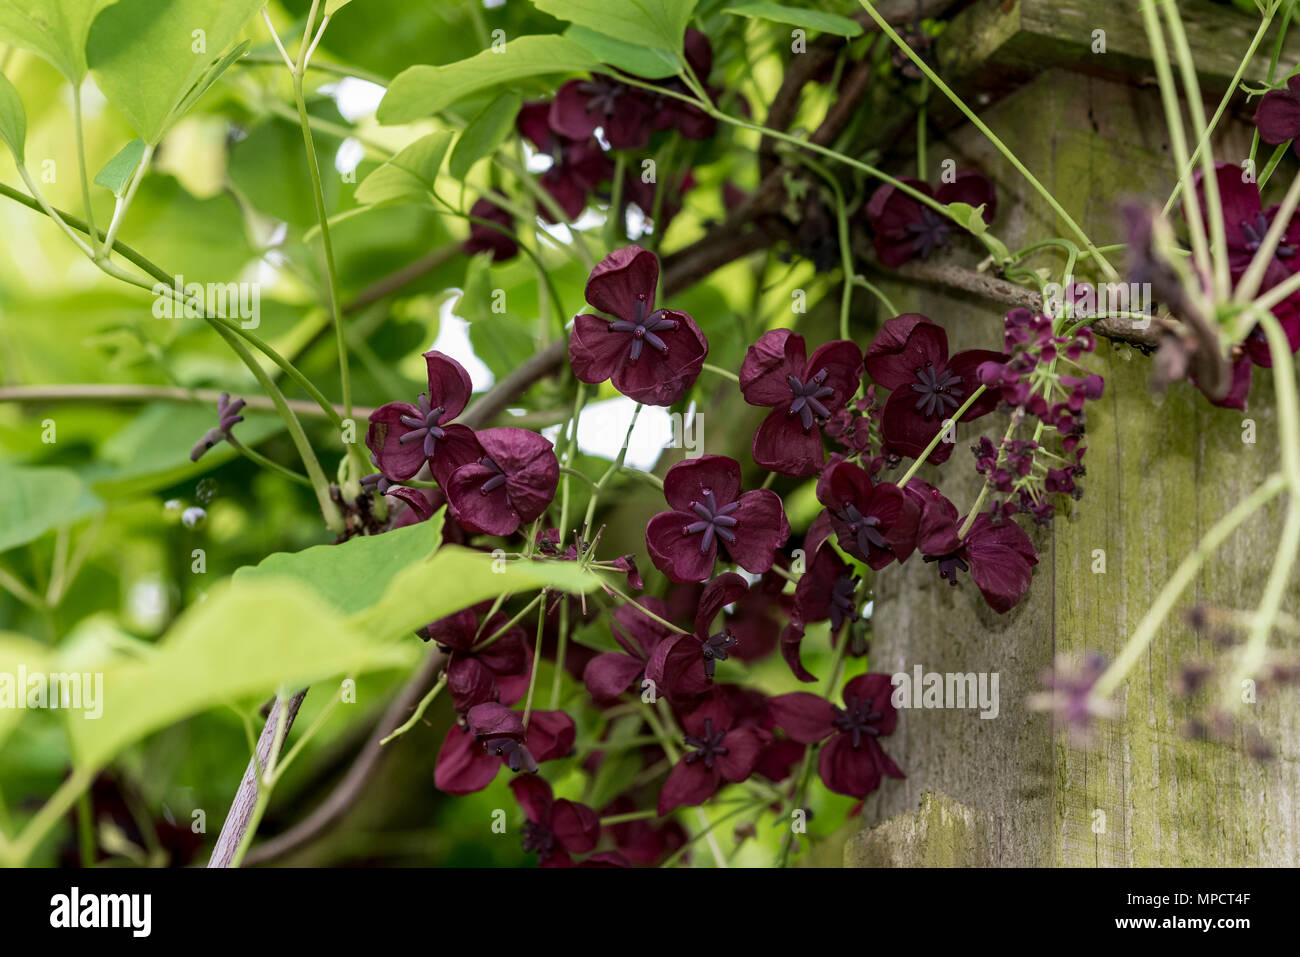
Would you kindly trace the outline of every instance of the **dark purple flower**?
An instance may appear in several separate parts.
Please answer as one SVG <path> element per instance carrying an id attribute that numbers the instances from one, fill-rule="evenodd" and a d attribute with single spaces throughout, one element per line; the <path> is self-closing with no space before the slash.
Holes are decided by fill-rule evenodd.
<path id="1" fill-rule="evenodd" d="M 247 402 L 241 398 L 231 401 L 229 393 L 221 393 L 218 402 L 218 425 L 207 432 L 193 447 L 190 454 L 191 461 L 198 461 L 199 458 L 223 439 L 229 437 L 232 427 L 243 420 L 243 416 L 239 414 Z"/>
<path id="2" fill-rule="evenodd" d="M 509 212 L 487 199 L 478 199 L 471 208 L 470 214 L 472 218 L 498 224 L 504 231 L 483 223 L 471 222 L 469 237 L 461 247 L 468 256 L 490 251 L 494 262 L 501 262 L 512 258 L 518 254 L 518 245 L 510 230 L 513 225 L 513 220 Z"/>
<path id="3" fill-rule="evenodd" d="M 646 671 L 646 665 L 660 643 L 674 634 L 665 625 L 648 617 L 641 609 L 633 605 L 621 605 L 613 614 L 614 621 L 611 625 L 611 631 L 616 641 L 625 651 L 603 653 L 591 659 L 583 672 L 583 680 L 592 696 L 599 703 L 611 702 L 631 688 Z M 655 596 L 644 596 L 638 603 L 657 617 L 669 620 L 669 611 L 663 600 Z"/>
<path id="4" fill-rule="evenodd" d="M 848 553 L 877 571 L 896 560 L 901 563 L 909 557 L 915 546 L 920 509 L 897 485 L 886 483 L 875 484 L 866 472 L 854 463 L 835 460 L 823 473 L 817 484 L 817 499 L 826 507 L 839 544 Z"/>
<path id="5" fill-rule="evenodd" d="M 674 853 L 688 841 L 688 835 L 677 821 L 669 820 L 660 828 L 650 821 L 640 819 L 608 825 L 619 852 L 632 864 L 653 864 Z M 603 811 L 602 817 L 624 815 L 637 810 L 636 804 L 630 797 L 622 796 L 610 803 Z"/>
<path id="6" fill-rule="evenodd" d="M 485 647 L 475 647 L 497 634 L 510 620 L 500 611 L 480 626 L 478 609 L 466 609 L 431 623 L 416 633 L 450 651 L 450 658 L 445 670 L 447 684 L 456 712 L 464 714 L 478 704 L 495 701 L 508 707 L 521 700 L 526 692 L 532 665 L 532 654 L 525 631 L 518 625 L 511 627 Z"/>
<path id="7" fill-rule="evenodd" d="M 927 259 L 935 248 L 948 245 L 955 225 L 952 220 L 892 185 L 886 184 L 879 187 L 872 196 L 866 209 L 866 217 L 872 229 L 875 252 L 882 264 L 895 268 L 916 257 Z M 960 201 L 976 208 L 984 204 L 983 218 L 986 223 L 992 222 L 996 209 L 996 198 L 992 182 L 976 171 L 963 171 L 950 183 L 943 183 L 935 190 L 921 180 L 905 178 L 900 181 L 927 196 L 932 196 L 942 205 Z"/>
<path id="8" fill-rule="evenodd" d="M 427 368 L 428 392 L 420 395 L 417 405 L 400 402 L 388 403 L 372 413 L 365 443 L 373 454 L 375 463 L 390 480 L 400 481 L 411 478 L 427 463 L 435 480 L 444 487 L 447 476 L 456 468 L 481 454 L 472 430 L 466 426 L 451 423 L 464 408 L 472 391 L 469 376 L 458 362 L 438 351 L 424 353 Z"/>
<path id="9" fill-rule="evenodd" d="M 721 694 L 715 694 L 682 718 L 687 751 L 672 769 L 659 795 L 658 811 L 661 816 L 678 807 L 699 805 L 719 790 L 725 782 L 741 782 L 753 773 L 763 746 L 770 737 L 758 727 L 738 721 Z"/>
<path id="10" fill-rule="evenodd" d="M 996 523 L 985 513 L 978 514 L 964 537 L 958 535 L 963 520 L 955 506 L 934 488 L 913 478 L 906 490 L 922 507 L 916 546 L 926 562 L 936 562 L 941 577 L 956 586 L 961 572 L 968 572 L 988 604 L 997 613 L 1004 614 L 1016 606 L 1028 591 L 1032 581 L 1032 567 L 1037 564 L 1036 552 L 1028 536 L 1011 520 Z"/>
<path id="11" fill-rule="evenodd" d="M 495 535 L 511 535 L 523 524 L 532 521 L 542 515 L 553 499 L 558 484 L 559 465 L 551 442 L 533 431 L 510 427 L 483 430 L 475 435 L 481 450 L 477 460 L 461 466 L 452 473 L 445 484 L 448 501 L 462 525 L 473 530 Z"/>
<path id="12" fill-rule="evenodd" d="M 517 128 L 540 152 L 552 156 L 552 166 L 540 175 L 539 181 L 570 220 L 577 219 L 586 205 L 588 193 L 613 176 L 614 166 L 594 139 L 572 140 L 556 133 L 549 126 L 550 103 L 537 102 L 523 105 L 517 118 Z M 553 222 L 553 217 L 544 206 L 539 212 L 546 219 Z"/>
<path id="13" fill-rule="evenodd" d="M 523 830 L 523 848 L 536 853 L 542 867 L 563 867 L 572 865 L 570 854 L 587 852 L 595 847 L 600 835 L 601 825 L 595 811 L 583 804 L 563 799 L 554 799 L 550 784 L 533 774 L 510 781 L 510 786 L 525 813 L 527 820 Z"/>
<path id="14" fill-rule="evenodd" d="M 610 320 L 584 313 L 574 319 L 568 351 L 574 373 L 580 380 L 594 385 L 610 379 L 617 390 L 640 403 L 666 407 L 678 401 L 698 376 L 708 351 L 707 340 L 690 315 L 671 309 L 654 309 L 659 267 L 656 255 L 633 245 L 610 253 L 593 269 L 586 286 L 586 301 L 594 308 L 615 318 Z"/>
<path id="15" fill-rule="evenodd" d="M 846 624 L 859 619 L 855 597 L 858 583 L 851 567 L 830 547 L 816 547 L 806 570 L 799 580 L 794 593 L 794 609 L 789 623 L 781 635 L 781 648 L 784 659 L 796 678 L 804 683 L 818 680 L 804 666 L 801 659 L 801 645 L 807 625 L 823 621 L 829 621 L 832 642 Z"/>
<path id="16" fill-rule="evenodd" d="M 899 779 L 906 777 L 880 745 L 879 738 L 890 735 L 895 729 L 898 715 L 891 701 L 892 687 L 888 674 L 868 673 L 850 680 L 843 689 L 844 708 L 837 707 L 819 696 L 806 692 L 795 692 L 771 698 L 769 704 L 777 725 L 794 741 L 811 744 L 835 735 L 819 752 L 819 775 L 829 790 L 860 799 L 875 790 L 885 775 Z"/>
<path id="17" fill-rule="evenodd" d="M 465 726 L 453 723 L 438 754 L 435 772 L 435 786 L 444 793 L 459 795 L 477 792 L 490 784 L 503 764 L 515 771 L 534 772 L 540 762 L 566 757 L 572 751 L 576 733 L 572 718 L 563 711 L 533 711 L 525 731 L 520 712 L 513 711 L 496 702 L 475 705 L 468 713 Z"/>
<path id="18" fill-rule="evenodd" d="M 789 536 L 789 527 L 779 495 L 767 489 L 741 493 L 741 476 L 739 462 L 724 456 L 709 455 L 676 463 L 664 478 L 665 498 L 673 510 L 655 515 L 646 526 L 647 549 L 656 567 L 675 582 L 703 581 L 711 576 L 719 551 L 751 573 L 762 574 L 772 566 L 776 551 Z"/>
<path id="19" fill-rule="evenodd" d="M 857 390 L 863 367 L 861 352 L 854 343 L 842 339 L 821 345 L 808 359 L 803 337 L 784 328 L 766 332 L 747 351 L 740 373 L 740 387 L 747 403 L 774 409 L 757 429 L 752 442 L 753 459 L 759 466 L 789 476 L 811 476 L 822 469 L 824 455 L 820 427 L 849 401 Z"/>
<path id="20" fill-rule="evenodd" d="M 664 694 L 674 701 L 684 700 L 707 692 L 711 685 L 717 661 L 728 659 L 728 651 L 738 643 L 738 638 L 724 622 L 720 631 L 712 632 L 713 621 L 724 607 L 737 601 L 748 592 L 749 586 L 744 578 L 734 573 L 725 573 L 708 583 L 703 590 L 695 617 L 693 636 L 672 633 L 662 639 L 650 655 L 645 670 L 646 678 L 654 682 L 658 694 Z"/>
<path id="21" fill-rule="evenodd" d="M 865 365 L 868 375 L 879 386 L 893 390 L 883 409 L 882 430 L 885 443 L 892 451 L 914 458 L 922 454 L 944 425 L 980 385 L 976 372 L 981 364 L 989 361 L 1004 362 L 1007 356 L 987 350 L 968 350 L 949 357 L 945 329 L 919 314 L 903 314 L 887 321 L 866 351 Z M 962 415 L 960 421 L 970 421 L 995 410 L 1000 397 L 995 390 L 986 390 Z M 938 465 L 949 458 L 955 443 L 939 442 L 927 460 Z"/>
<path id="22" fill-rule="evenodd" d="M 1300 75 L 1289 77 L 1285 90 L 1271 90 L 1262 97 L 1255 113 L 1254 122 L 1259 132 L 1260 139 L 1269 144 L 1279 144 L 1300 137 Z M 1292 147 L 1300 157 L 1300 142 L 1295 142 Z"/>
<path id="23" fill-rule="evenodd" d="M 548 117 L 550 129 L 572 140 L 584 141 L 590 138 L 598 127 L 602 129 L 605 139 L 613 149 L 640 150 L 648 145 L 653 128 L 653 108 L 648 99 L 637 89 L 607 75 L 595 74 L 588 80 L 571 80 L 559 89 L 550 105 Z"/>

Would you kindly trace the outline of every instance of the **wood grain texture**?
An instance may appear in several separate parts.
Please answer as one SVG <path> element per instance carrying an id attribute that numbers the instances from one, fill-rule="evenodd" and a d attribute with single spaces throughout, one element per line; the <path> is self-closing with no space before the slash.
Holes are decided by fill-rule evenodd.
<path id="1" fill-rule="evenodd" d="M 1187 740 L 1178 729 L 1194 712 L 1170 687 L 1185 661 L 1217 653 L 1179 619 L 1168 622 L 1120 691 L 1121 717 L 1100 727 L 1092 750 L 1069 748 L 1044 715 L 1029 712 L 1024 704 L 1057 653 L 1115 655 L 1173 571 L 1206 529 L 1279 465 L 1270 373 L 1257 369 L 1248 413 L 1214 408 L 1185 383 L 1160 396 L 1149 389 L 1150 361 L 1127 347 L 1102 343 L 1086 364 L 1106 377 L 1106 396 L 1090 410 L 1084 498 L 1059 512 L 1053 527 L 1031 532 L 1041 555 L 1029 597 L 1005 617 L 990 612 L 968 581 L 956 590 L 938 579 L 933 566 L 916 561 L 878 575 L 872 669 L 891 673 L 922 665 L 931 672 L 1000 672 L 1001 714 L 985 721 L 974 711 L 906 710 L 886 747 L 908 774 L 906 781 L 888 781 L 865 802 L 867 828 L 849 841 L 845 857 L 851 865 L 967 864 L 1101 866 L 1300 864 L 1299 712 L 1293 690 L 1247 708 L 1247 717 L 1279 753 L 1272 763 L 1259 763 L 1237 748 Z M 996 130 L 1014 132 L 1007 142 L 1099 244 L 1121 241 L 1116 200 L 1138 196 L 1162 204 L 1175 177 L 1156 91 L 1053 70 L 989 108 L 984 118 Z M 1203 572 L 1184 600 L 1249 610 L 1259 600 L 1272 559 L 1282 508 L 1278 502 L 1240 527 Z M 1063 232 L 1045 205 L 973 131 L 965 127 L 931 148 L 932 163 L 951 155 L 962 169 L 975 164 L 993 177 L 1000 193 L 996 233 L 1013 246 Z M 885 289 L 901 311 L 921 311 L 947 326 L 953 351 L 1000 342 L 1001 313 L 980 300 L 896 280 Z M 943 472 L 943 489 L 961 506 L 969 507 L 979 489 L 968 447 L 981 432 L 999 437 L 1006 419 L 996 416 L 960 427 L 957 450 Z M 1230 126 L 1216 144 L 1217 156 L 1239 163 L 1249 145 L 1248 129 Z M 1283 606 L 1294 613 L 1300 605 L 1300 592 L 1293 583 Z M 1255 422 L 1256 444 L 1242 442 L 1245 419 Z M 1106 553 L 1106 574 L 1092 572 L 1096 549 Z M 1096 811 L 1105 813 L 1105 832 L 1093 833 Z M 1275 633 L 1273 646 L 1295 642 Z"/>

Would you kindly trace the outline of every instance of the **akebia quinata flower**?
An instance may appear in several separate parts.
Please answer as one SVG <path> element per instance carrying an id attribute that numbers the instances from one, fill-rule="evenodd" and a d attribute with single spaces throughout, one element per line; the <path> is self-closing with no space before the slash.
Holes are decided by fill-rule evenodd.
<path id="1" fill-rule="evenodd" d="M 988 350 L 968 350 L 949 356 L 947 336 L 943 328 L 921 314 L 904 314 L 888 320 L 865 352 L 865 371 L 876 385 L 893 390 L 882 412 L 882 434 L 887 449 L 912 458 L 919 457 L 954 415 L 969 400 L 980 384 L 976 371 L 983 362 L 1005 362 L 1008 356 Z M 993 411 L 1000 400 L 997 391 L 986 390 L 960 415 L 960 421 L 970 421 Z M 940 441 L 927 460 L 938 465 L 950 457 L 955 443 Z"/>
<path id="2" fill-rule="evenodd" d="M 480 199 L 470 208 L 470 217 L 487 222 L 471 222 L 468 238 L 462 248 L 466 254 L 473 255 L 483 252 L 491 252 L 494 263 L 514 258 L 518 252 L 518 244 L 510 231 L 513 221 L 510 213 L 486 199 Z M 485 223 L 496 223 L 501 230 Z"/>
<path id="3" fill-rule="evenodd" d="M 525 729 L 521 712 L 514 711 L 495 701 L 471 707 L 463 726 L 459 723 L 451 725 L 438 756 L 435 771 L 435 786 L 443 792 L 454 795 L 468 794 L 487 788 L 503 765 L 515 772 L 535 772 L 539 763 L 564 757 L 571 753 L 577 731 L 572 718 L 564 711 L 533 711 Z"/>
<path id="4" fill-rule="evenodd" d="M 559 478 L 559 465 L 551 442 L 539 434 L 525 429 L 503 427 L 480 431 L 476 435 L 480 453 L 475 460 L 460 466 L 449 477 L 444 485 L 449 503 L 462 525 L 481 532 L 503 536 L 513 534 L 520 526 L 541 516 L 554 498 Z"/>
<path id="5" fill-rule="evenodd" d="M 728 659 L 728 651 L 738 643 L 738 638 L 726 625 L 713 632 L 713 622 L 723 608 L 737 601 L 748 592 L 749 586 L 744 578 L 734 573 L 725 573 L 712 581 L 704 588 L 694 622 L 694 635 L 672 634 L 658 643 L 650 657 L 645 670 L 646 677 L 654 682 L 659 691 L 675 701 L 707 692 L 714 677 L 717 661 Z"/>
<path id="6" fill-rule="evenodd" d="M 863 469 L 851 462 L 835 461 L 822 475 L 817 484 L 818 499 L 826 507 L 840 548 L 877 571 L 894 561 L 904 562 L 914 550 L 920 509 L 898 486 L 888 483 L 876 484 Z"/>
<path id="7" fill-rule="evenodd" d="M 839 340 L 823 344 L 808 359 L 803 337 L 785 328 L 764 333 L 748 350 L 739 375 L 741 390 L 748 404 L 773 408 L 756 432 L 752 442 L 753 461 L 761 467 L 790 476 L 809 476 L 817 473 L 825 462 L 820 428 L 841 409 L 857 390 L 863 369 L 861 352 L 853 342 Z"/>
<path id="8" fill-rule="evenodd" d="M 539 152 L 551 156 L 552 164 L 538 179 L 569 220 L 576 219 L 585 207 L 588 193 L 614 174 L 614 165 L 593 138 L 574 140 L 559 134 L 549 126 L 551 103 L 537 102 L 523 105 L 515 122 L 520 133 L 531 141 Z M 543 204 L 540 214 L 549 221 L 555 221 L 551 213 Z"/>
<path id="9" fill-rule="evenodd" d="M 866 208 L 866 217 L 872 230 L 874 249 L 881 263 L 895 269 L 913 258 L 928 259 L 935 249 L 949 244 L 952 231 L 958 227 L 951 219 L 893 185 L 887 184 L 879 187 L 872 196 Z M 968 170 L 958 173 L 952 183 L 942 183 L 935 191 L 923 181 L 906 177 L 900 181 L 927 196 L 932 196 L 941 206 L 960 201 L 976 208 L 983 206 L 983 218 L 986 223 L 992 222 L 996 209 L 996 198 L 992 182 L 980 173 Z"/>
<path id="10" fill-rule="evenodd" d="M 661 816 L 680 806 L 691 806 L 703 803 L 727 782 L 735 783 L 745 780 L 754 771 L 762 748 L 771 736 L 757 726 L 740 722 L 732 712 L 721 694 L 716 693 L 682 718 L 686 751 L 668 775 L 658 798 L 658 811 Z"/>
<path id="11" fill-rule="evenodd" d="M 498 612 L 480 626 L 479 614 L 484 609 L 466 609 L 433 622 L 417 633 L 448 650 L 451 654 L 445 670 L 448 689 L 457 713 L 467 713 L 477 705 L 493 701 L 508 706 L 520 701 L 526 693 L 533 659 L 524 629 L 517 624 L 498 634 L 510 621 L 505 614 Z M 481 648 L 475 647 L 490 638 L 495 640 Z"/>
<path id="12" fill-rule="evenodd" d="M 510 781 L 510 786 L 525 814 L 527 821 L 523 829 L 523 848 L 537 854 L 542 867 L 564 867 L 572 865 L 571 853 L 586 853 L 595 847 L 600 835 L 601 825 L 596 813 L 584 804 L 563 799 L 554 799 L 550 784 L 533 774 Z"/>
<path id="13" fill-rule="evenodd" d="M 427 462 L 434 479 L 443 485 L 447 476 L 458 466 L 472 460 L 481 454 L 470 427 L 451 423 L 463 410 L 472 391 L 469 375 L 458 362 L 439 351 L 425 352 L 429 391 L 420 395 L 417 404 L 394 402 L 384 405 L 371 414 L 366 444 L 373 454 L 375 463 L 389 480 L 400 481 L 413 478 Z"/>
<path id="14" fill-rule="evenodd" d="M 843 689 L 843 707 L 835 706 L 825 699 L 807 692 L 795 692 L 771 698 L 769 704 L 777 725 L 794 741 L 809 744 L 831 738 L 821 749 L 818 763 L 819 775 L 829 790 L 860 799 L 875 790 L 885 776 L 902 779 L 905 775 L 883 749 L 879 739 L 893 733 L 899 716 L 891 701 L 892 686 L 887 674 L 869 673 L 850 680 Z"/>
<path id="15" fill-rule="evenodd" d="M 590 138 L 599 126 L 606 140 L 613 149 L 639 150 L 648 145 L 653 128 L 653 106 L 639 90 L 607 75 L 597 74 L 586 80 L 572 80 L 562 86 L 551 103 L 548 114 L 549 128 L 570 139 L 583 140 Z"/>
<path id="16" fill-rule="evenodd" d="M 588 662 L 583 673 L 583 680 L 593 698 L 598 702 L 609 702 L 615 700 L 634 685 L 645 674 L 646 666 L 659 644 L 672 636 L 673 632 L 662 623 L 651 618 L 635 605 L 623 605 L 614 611 L 611 633 L 623 651 L 601 653 Z M 637 603 L 660 619 L 668 620 L 669 610 L 663 599 L 653 596 L 643 596 Z"/>
<path id="17" fill-rule="evenodd" d="M 1259 132 L 1260 139 L 1266 143 L 1276 145 L 1293 139 L 1292 149 L 1300 156 L 1300 75 L 1289 77 L 1285 89 L 1269 91 L 1262 96 L 1254 116 L 1254 122 Z"/>
<path id="18" fill-rule="evenodd" d="M 586 301 L 611 319 L 583 313 L 575 318 L 567 352 L 576 377 L 593 385 L 610 380 L 618 391 L 644 405 L 668 406 L 679 400 L 700 374 L 708 349 L 706 338 L 690 315 L 681 311 L 654 307 L 660 267 L 654 254 L 634 245 L 612 252 L 596 265 L 586 284 Z"/>
<path id="19" fill-rule="evenodd" d="M 708 455 L 675 464 L 664 478 L 664 495 L 672 510 L 653 516 L 646 528 L 647 548 L 654 565 L 675 582 L 703 581 L 711 576 L 716 560 L 722 555 L 755 575 L 770 570 L 777 550 L 791 533 L 780 497 L 770 490 L 741 491 L 740 463 L 725 456 Z"/>

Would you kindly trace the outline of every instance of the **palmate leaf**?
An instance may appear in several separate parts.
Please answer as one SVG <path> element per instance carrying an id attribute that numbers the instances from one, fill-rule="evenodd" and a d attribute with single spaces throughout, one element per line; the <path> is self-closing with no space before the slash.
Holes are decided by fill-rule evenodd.
<path id="1" fill-rule="evenodd" d="M 86 46 L 86 59 L 101 91 L 147 143 L 156 144 L 183 106 L 188 108 L 211 80 L 213 71 L 229 65 L 227 53 L 250 18 L 265 4 L 263 0 L 120 0 L 94 19 Z"/>
<path id="2" fill-rule="evenodd" d="M 96 14 L 113 0 L 0 0 L 0 41 L 35 53 L 48 61 L 73 83 L 80 83 L 87 71 L 85 51 L 88 33 Z"/>
<path id="3" fill-rule="evenodd" d="M 369 205 L 399 202 L 426 202 L 428 193 L 432 190 L 453 136 L 451 132 L 441 131 L 426 135 L 405 147 L 390 160 L 375 170 L 358 185 L 354 197 L 358 203 Z"/>
<path id="4" fill-rule="evenodd" d="M 23 162 L 25 155 L 26 115 L 20 96 L 7 78 L 0 74 L 0 136 L 19 163 Z"/>
<path id="5" fill-rule="evenodd" d="M 448 170 L 453 177 L 463 179 L 476 162 L 496 150 L 514 128 L 517 115 L 522 104 L 522 97 L 515 91 L 506 91 L 489 103 L 466 127 L 459 137 L 448 164 Z"/>
<path id="6" fill-rule="evenodd" d="M 685 31 L 697 0 L 534 0 L 536 7 L 543 12 L 635 46 L 666 50 L 676 54 L 682 51 Z"/>
<path id="7" fill-rule="evenodd" d="M 100 510 L 103 504 L 74 473 L 64 468 L 0 465 L 0 552 L 29 543 L 54 528 L 71 524 Z"/>
<path id="8" fill-rule="evenodd" d="M 377 117 L 382 124 L 403 124 L 433 114 L 466 97 L 514 81 L 532 77 L 589 70 L 599 67 L 600 61 L 581 45 L 565 37 L 556 35 L 522 36 L 509 40 L 501 53 L 486 50 L 466 59 L 442 66 L 420 65 L 411 67 L 394 78 L 378 108 Z"/>

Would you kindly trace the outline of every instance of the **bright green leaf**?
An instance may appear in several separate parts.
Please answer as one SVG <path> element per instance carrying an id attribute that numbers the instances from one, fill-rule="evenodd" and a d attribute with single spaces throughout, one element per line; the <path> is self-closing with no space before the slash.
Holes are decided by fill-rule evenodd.
<path id="1" fill-rule="evenodd" d="M 507 91 L 496 98 L 466 126 L 454 148 L 448 166 L 449 173 L 458 179 L 463 179 L 478 160 L 491 154 L 505 139 L 514 128 L 516 118 L 522 104 L 522 98 L 517 92 Z"/>
<path id="2" fill-rule="evenodd" d="M 292 690 L 329 677 L 403 665 L 411 661 L 412 645 L 387 642 L 349 625 L 332 607 L 292 579 L 267 580 L 235 589 L 216 589 L 187 611 L 150 654 L 104 667 L 102 691 L 102 715 L 96 719 L 70 712 L 67 725 L 77 766 L 87 768 L 100 767 L 125 747 L 144 736 L 208 708 L 284 688 Z"/>
<path id="3" fill-rule="evenodd" d="M 469 95 L 487 90 L 508 82 L 536 76 L 590 70 L 599 67 L 600 62 L 578 43 L 559 35 L 522 36 L 508 41 L 503 52 L 483 51 L 469 58 L 443 66 L 417 65 L 404 71 L 394 78 L 378 108 L 377 117 L 382 124 L 402 124 L 430 115 Z"/>
<path id="4" fill-rule="evenodd" d="M 26 116 L 20 96 L 12 84 L 4 75 L 0 73 L 0 135 L 19 163 L 23 162 L 25 154 Z"/>
<path id="5" fill-rule="evenodd" d="M 697 0 L 533 0 L 537 8 L 556 17 L 637 46 L 663 49 L 675 52 L 683 48 L 685 31 Z"/>
<path id="6" fill-rule="evenodd" d="M 387 589 L 371 608 L 352 619 L 366 633 L 396 635 L 414 631 L 433 621 L 483 600 L 505 593 L 523 593 L 546 586 L 570 593 L 584 593 L 599 585 L 598 573 L 583 570 L 574 562 L 550 561 L 505 561 L 483 552 L 450 545 L 442 548 L 429 560 L 406 567 L 391 575 Z"/>
<path id="7" fill-rule="evenodd" d="M 405 147 L 389 161 L 371 173 L 357 188 L 354 195 L 358 203 L 370 205 L 382 203 L 427 201 L 427 195 L 432 189 L 453 136 L 450 132 L 440 131 L 425 136 Z"/>
<path id="8" fill-rule="evenodd" d="M 325 11 L 325 16 L 332 16 L 340 9 L 349 4 L 352 0 L 327 0 Z"/>
<path id="9" fill-rule="evenodd" d="M 79 83 L 86 73 L 86 45 L 88 32 L 95 15 L 113 0 L 0 0 L 0 41 L 34 52 L 49 62 L 73 83 Z"/>
<path id="10" fill-rule="evenodd" d="M 359 537 L 338 545 L 319 545 L 294 553 L 274 553 L 255 566 L 238 569 L 232 578 L 237 590 L 249 584 L 256 586 L 268 579 L 296 578 L 343 614 L 353 614 L 367 609 L 379 599 L 396 569 L 413 565 L 430 557 L 441 542 L 442 510 L 432 520 L 392 530 L 381 535 Z"/>
<path id="11" fill-rule="evenodd" d="M 177 109 L 222 59 L 250 18 L 264 5 L 265 0 L 224 0 L 218 4 L 207 0 L 120 0 L 103 11 L 92 24 L 86 49 L 89 66 L 103 94 L 147 142 L 157 144 L 171 122 L 178 118 Z"/>
<path id="12" fill-rule="evenodd" d="M 846 37 L 857 37 L 863 33 L 862 25 L 849 18 L 830 13 L 787 6 L 762 0 L 744 0 L 728 7 L 725 12 L 740 16 L 750 16 L 820 32 Z"/>
<path id="13" fill-rule="evenodd" d="M 144 141 L 137 138 L 129 143 L 111 159 L 96 175 L 94 179 L 95 184 L 107 188 L 119 198 L 123 196 L 146 148 Z"/>
<path id="14" fill-rule="evenodd" d="M 648 79 L 660 79 L 674 76 L 680 68 L 679 54 L 665 50 L 652 49 L 613 38 L 584 26 L 574 24 L 564 34 L 579 43 L 604 63 L 636 76 Z"/>
<path id="15" fill-rule="evenodd" d="M 53 528 L 71 524 L 99 510 L 103 504 L 72 471 L 60 468 L 2 465 L 0 469 L 0 552 L 31 542 Z"/>

